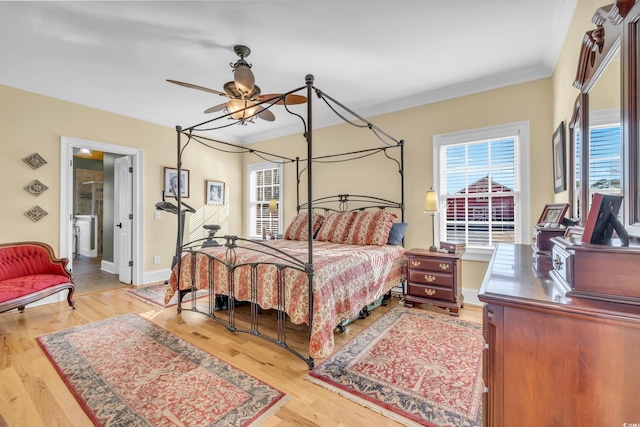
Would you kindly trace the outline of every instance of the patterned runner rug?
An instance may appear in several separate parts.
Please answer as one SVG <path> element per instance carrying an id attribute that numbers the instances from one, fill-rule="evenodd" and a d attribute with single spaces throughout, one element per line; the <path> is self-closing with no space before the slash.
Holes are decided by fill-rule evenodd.
<path id="1" fill-rule="evenodd" d="M 352 340 L 310 372 L 307 379 L 368 407 L 406 425 L 476 427 L 481 425 L 482 365 L 483 338 L 481 325 L 448 316 L 401 308 L 397 308 L 389 311 L 359 334 Z"/>
<path id="2" fill-rule="evenodd" d="M 164 302 L 165 294 L 168 285 L 163 283 L 160 284 L 141 287 L 125 291 L 134 296 L 159 307 L 164 308 L 176 306 L 178 301 L 178 296 L 177 292 L 165 306 Z M 203 289 L 196 292 L 196 298 L 199 299 L 207 296 L 209 290 Z M 192 297 L 192 292 L 188 292 L 183 298 L 183 308 L 185 303 L 191 301 Z"/>
<path id="3" fill-rule="evenodd" d="M 246 426 L 258 424 L 286 402 L 284 394 L 242 371 L 231 366 L 202 350 L 135 314 L 128 314 L 38 337 L 38 342 L 69 388 L 95 425 L 116 426 Z"/>

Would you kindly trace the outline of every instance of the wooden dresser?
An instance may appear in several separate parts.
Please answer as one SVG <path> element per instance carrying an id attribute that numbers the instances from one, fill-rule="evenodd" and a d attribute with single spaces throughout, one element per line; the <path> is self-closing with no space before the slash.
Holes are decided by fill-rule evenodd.
<path id="1" fill-rule="evenodd" d="M 405 307 L 413 307 L 414 303 L 422 304 L 431 303 L 442 308 L 449 308 L 451 316 L 459 316 L 459 310 L 463 305 L 463 297 L 460 284 L 461 280 L 461 254 L 451 254 L 432 251 L 424 249 L 412 249 L 404 254 L 408 261 L 408 271 L 407 290 L 404 300 Z"/>
<path id="2" fill-rule="evenodd" d="M 566 289 L 551 279 L 549 273 L 553 267 L 549 256 L 534 258 L 531 245 L 517 245 L 500 243 L 494 252 L 478 298 L 485 303 L 483 328 L 486 343 L 483 360 L 483 377 L 486 389 L 483 399 L 483 426 L 507 427 L 514 426 L 622 426 L 640 422 L 640 306 L 581 298 L 566 297 Z"/>

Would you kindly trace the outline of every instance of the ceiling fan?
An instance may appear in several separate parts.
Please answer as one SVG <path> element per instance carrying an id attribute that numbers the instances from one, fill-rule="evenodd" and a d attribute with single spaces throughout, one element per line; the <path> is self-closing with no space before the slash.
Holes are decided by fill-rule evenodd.
<path id="1" fill-rule="evenodd" d="M 174 84 L 223 96 L 229 98 L 226 102 L 207 109 L 203 113 L 211 113 L 226 110 L 232 118 L 236 119 L 243 125 L 252 121 L 256 117 L 268 121 L 274 121 L 276 116 L 267 108 L 273 105 L 289 105 L 305 103 L 308 99 L 304 96 L 292 94 L 284 96 L 280 94 L 272 94 L 262 95 L 260 89 L 255 83 L 255 78 L 251 70 L 252 64 L 247 63 L 245 59 L 252 52 L 247 46 L 235 45 L 234 52 L 241 58 L 230 65 L 234 72 L 234 80 L 223 84 L 224 92 L 184 82 L 168 79 L 167 81 Z M 263 104 L 259 103 L 268 100 L 274 100 Z"/>

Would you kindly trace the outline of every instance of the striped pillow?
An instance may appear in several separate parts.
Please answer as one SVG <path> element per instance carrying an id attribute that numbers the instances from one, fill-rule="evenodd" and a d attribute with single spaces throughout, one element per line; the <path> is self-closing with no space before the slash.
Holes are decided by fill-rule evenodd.
<path id="1" fill-rule="evenodd" d="M 308 240 L 308 223 L 307 225 L 308 218 L 306 211 L 297 214 L 287 228 L 284 234 L 284 239 L 306 241 Z M 312 225 L 314 234 L 319 230 L 324 218 L 321 214 L 313 213 L 313 223 Z"/>
<path id="2" fill-rule="evenodd" d="M 353 212 L 333 212 L 328 214 L 324 220 L 317 235 L 316 240 L 321 241 L 326 241 L 336 243 L 344 243 L 348 235 L 352 221 L 356 212 L 352 211 Z"/>
<path id="3" fill-rule="evenodd" d="M 394 213 L 383 210 L 375 211 L 361 211 L 356 214 L 351 225 L 350 230 L 345 243 L 355 245 L 386 245 L 392 225 L 393 220 L 398 216 Z"/>

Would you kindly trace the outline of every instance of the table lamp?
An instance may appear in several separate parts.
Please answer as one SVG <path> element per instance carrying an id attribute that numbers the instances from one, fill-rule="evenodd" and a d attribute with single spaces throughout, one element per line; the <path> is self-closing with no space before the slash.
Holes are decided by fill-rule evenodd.
<path id="1" fill-rule="evenodd" d="M 432 244 L 429 250 L 431 251 L 435 251 L 438 249 L 435 245 L 435 213 L 438 209 L 438 205 L 436 192 L 432 188 L 426 192 L 424 212 L 427 213 L 431 213 L 432 221 Z"/>
<path id="2" fill-rule="evenodd" d="M 271 221 L 271 225 L 270 229 L 271 233 L 270 239 L 275 239 L 275 234 L 273 228 L 273 214 L 278 212 L 278 209 L 277 200 L 272 198 L 269 202 L 269 206 L 268 209 L 270 213 Z"/>

